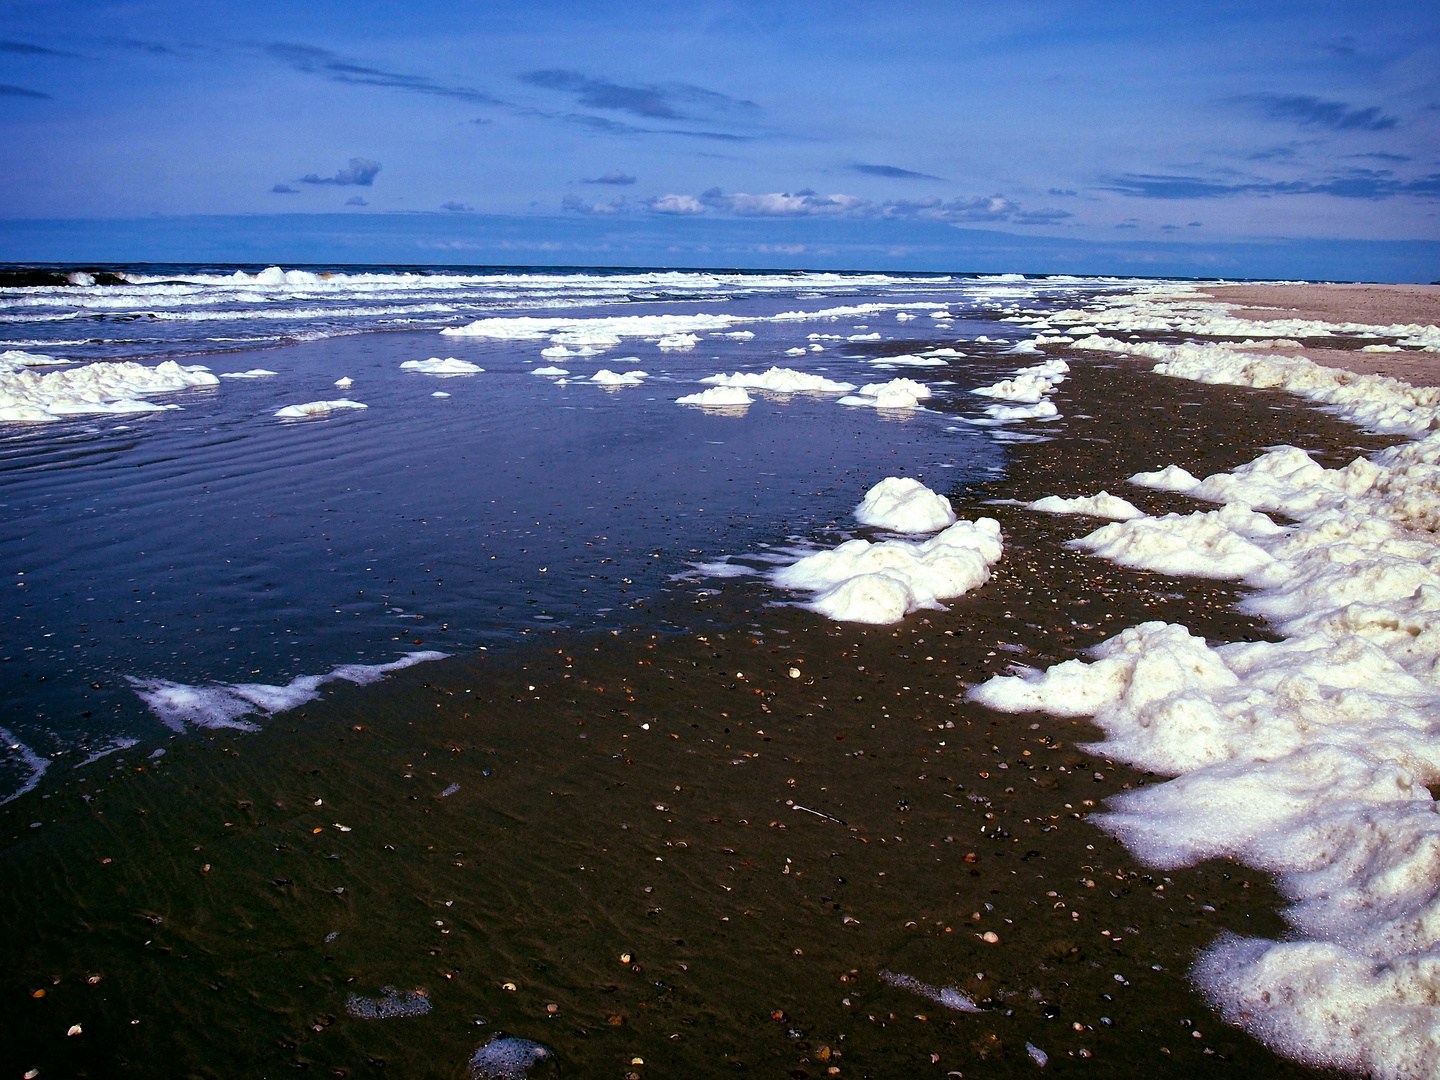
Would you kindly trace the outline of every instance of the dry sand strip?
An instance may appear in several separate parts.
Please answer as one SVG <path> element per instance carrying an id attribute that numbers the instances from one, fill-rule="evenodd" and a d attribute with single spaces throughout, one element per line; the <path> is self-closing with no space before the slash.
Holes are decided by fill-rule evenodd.
<path id="1" fill-rule="evenodd" d="M 1303 319 L 1383 325 L 1404 324 L 1440 325 L 1440 285 L 1306 284 L 1277 283 L 1214 286 L 1200 291 L 1198 296 L 1225 304 L 1232 316 L 1262 322 L 1286 319 Z M 1302 355 L 1316 363 L 1357 373 L 1392 377 L 1419 386 L 1440 386 L 1440 353 L 1369 353 L 1348 349 L 1303 347 L 1271 350 L 1277 355 Z"/>

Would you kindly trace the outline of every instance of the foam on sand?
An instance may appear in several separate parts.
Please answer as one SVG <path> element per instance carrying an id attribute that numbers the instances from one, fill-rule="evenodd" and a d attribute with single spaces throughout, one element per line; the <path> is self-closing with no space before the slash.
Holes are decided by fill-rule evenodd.
<path id="1" fill-rule="evenodd" d="M 716 386 L 758 389 L 782 394 L 795 393 L 845 393 L 855 389 L 854 384 L 831 380 L 822 376 L 800 372 L 792 369 L 773 366 L 763 373 L 739 372 L 729 375 L 719 374 L 702 379 L 702 383 Z"/>
<path id="2" fill-rule="evenodd" d="M 49 759 L 43 757 L 36 753 L 28 746 L 18 740 L 6 729 L 0 727 L 0 737 L 6 750 L 18 757 L 30 772 L 26 780 L 14 791 L 0 799 L 0 805 L 7 803 L 34 789 L 39 783 L 51 763 Z"/>
<path id="3" fill-rule="evenodd" d="M 838 403 L 842 405 L 886 409 L 914 409 L 920 407 L 919 402 L 932 396 L 932 392 L 928 386 L 910 379 L 898 378 L 885 383 L 865 384 L 855 394 L 841 398 Z"/>
<path id="4" fill-rule="evenodd" d="M 223 378 L 242 379 L 250 379 L 270 377 L 277 375 L 277 372 L 271 370 L 260 368 L 256 368 L 241 372 L 222 372 L 219 377 Z"/>
<path id="5" fill-rule="evenodd" d="M 913 992 L 947 1008 L 964 1013 L 979 1013 L 983 1011 L 974 1001 L 955 988 L 937 988 L 923 983 L 911 976 L 882 969 L 879 973 L 880 979 L 891 986 Z"/>
<path id="6" fill-rule="evenodd" d="M 188 726 L 205 729 L 232 728 L 242 730 L 258 730 L 258 724 L 242 718 L 258 713 L 267 716 L 295 708 L 319 697 L 319 687 L 337 679 L 365 686 L 383 679 L 387 674 L 421 663 L 445 658 L 448 654 L 428 650 L 408 652 L 396 661 L 377 665 L 342 665 L 323 675 L 299 676 L 284 686 L 250 683 L 213 683 L 202 686 L 189 685 L 161 679 L 127 678 L 139 697 L 166 726 L 177 732 L 184 733 Z"/>
<path id="7" fill-rule="evenodd" d="M 716 386 L 701 392 L 676 398 L 676 403 L 684 405 L 692 405 L 713 408 L 731 408 L 750 405 L 754 401 L 742 387 Z"/>
<path id="8" fill-rule="evenodd" d="M 1331 470 L 1292 446 L 1273 449 L 1240 469 L 1199 480 L 1177 467 L 1137 475 L 1136 482 L 1223 503 L 1219 510 L 1115 522 L 1076 542 L 1123 565 L 1242 581 L 1254 590 L 1240 609 L 1265 617 L 1284 640 L 1212 644 L 1179 625 L 1151 622 L 1127 629 L 1078 658 L 1029 675 L 996 678 L 970 690 L 971 699 L 1003 710 L 1091 716 L 1107 736 L 1096 752 L 1178 778 L 1115 797 L 1098 821 L 1148 863 L 1169 868 L 1223 855 L 1279 875 L 1292 931 L 1284 941 L 1224 935 L 1201 956 L 1193 976 L 1227 1018 L 1293 1059 L 1396 1079 L 1440 1075 L 1440 817 L 1428 786 L 1440 779 L 1440 432 Z M 1424 430 L 1435 414 L 1431 391 L 1274 357 L 1242 356 L 1224 346 L 1136 344 L 1124 350 L 1159 357 L 1165 374 L 1207 381 L 1283 387 L 1330 405 L 1356 422 L 1398 430 Z M 1286 514 L 1295 524 L 1277 525 L 1265 512 Z"/>
<path id="9" fill-rule="evenodd" d="M 433 1009 L 428 994 L 423 988 L 399 993 L 394 986 L 381 987 L 380 996 L 375 998 L 366 997 L 353 992 L 347 997 L 346 1010 L 349 1015 L 361 1019 L 384 1019 L 427 1015 Z"/>
<path id="10" fill-rule="evenodd" d="M 776 586 L 814 593 L 804 606 L 834 620 L 880 624 L 896 623 L 909 613 L 922 608 L 945 610 L 942 600 L 959 596 L 987 582 L 991 567 L 1003 554 L 999 524 L 992 518 L 982 518 L 975 521 L 958 521 L 931 539 L 921 542 L 892 540 L 875 543 L 859 538 L 774 570 L 769 577 Z"/>
<path id="11" fill-rule="evenodd" d="M 870 488 L 854 512 L 855 517 L 861 524 L 909 534 L 935 532 L 956 523 L 956 516 L 948 499 L 932 491 L 914 478 L 888 477 Z"/>
<path id="12" fill-rule="evenodd" d="M 349 409 L 367 409 L 368 405 L 347 399 L 333 399 L 286 406 L 272 414 L 277 418 L 286 419 L 308 419 L 325 417 L 335 411 Z"/>
<path id="13" fill-rule="evenodd" d="M 445 377 L 482 373 L 484 369 L 475 364 L 450 357 L 441 359 L 433 357 L 423 361 L 413 360 L 403 362 L 400 369 Z"/>
<path id="14" fill-rule="evenodd" d="M 136 413 L 178 409 L 178 404 L 159 405 L 143 399 L 147 396 L 190 389 L 219 386 L 219 379 L 201 366 L 165 361 L 151 368 L 129 361 L 92 363 L 40 375 L 26 367 L 0 369 L 0 421 L 46 422 L 80 415 Z"/>
<path id="15" fill-rule="evenodd" d="M 1102 491 L 1093 496 L 1066 499 L 1056 496 L 1049 496 L 1027 504 L 1026 509 L 1061 515 L 1082 515 L 1121 521 L 1132 520 L 1146 515 L 1127 500 Z"/>
<path id="16" fill-rule="evenodd" d="M 534 1041 L 515 1037 L 498 1036 L 477 1049 L 468 1062 L 470 1080 L 526 1080 L 533 1066 L 541 1062 L 553 1061 L 555 1054 L 550 1048 Z"/>

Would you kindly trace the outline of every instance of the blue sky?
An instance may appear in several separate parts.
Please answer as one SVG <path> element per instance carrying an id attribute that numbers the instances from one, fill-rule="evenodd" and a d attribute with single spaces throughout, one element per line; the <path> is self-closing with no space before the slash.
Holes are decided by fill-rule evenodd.
<path id="1" fill-rule="evenodd" d="M 1432 3 L 791 3 L 329 3 L 85 2 L 0 5 L 0 219 L 127 219 L 205 215 L 337 214 L 337 230 L 351 217 L 420 214 L 454 218 L 457 236 L 474 230 L 462 218 L 513 219 L 536 234 L 693 236 L 693 222 L 775 222 L 777 235 L 810 235 L 795 222 L 830 222 L 828 236 L 861 226 L 870 245 L 928 228 L 943 240 L 971 229 L 1102 245 L 1440 240 L 1440 7 Z"/>

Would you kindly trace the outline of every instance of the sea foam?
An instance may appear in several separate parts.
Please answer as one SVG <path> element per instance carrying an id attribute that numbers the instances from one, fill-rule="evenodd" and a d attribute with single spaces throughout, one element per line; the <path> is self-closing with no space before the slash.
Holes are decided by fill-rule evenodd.
<path id="1" fill-rule="evenodd" d="M 257 731 L 258 725 L 244 718 L 258 713 L 267 716 L 295 708 L 320 697 L 319 687 L 339 679 L 363 686 L 381 680 L 388 674 L 417 664 L 444 658 L 449 654 L 426 650 L 408 652 L 396 661 L 377 665 L 348 664 L 339 666 L 324 674 L 297 677 L 283 686 L 253 683 L 211 683 L 197 686 L 165 680 L 126 676 L 137 695 L 168 728 L 183 733 L 189 726 L 208 729 L 230 728 Z"/>
<path id="2" fill-rule="evenodd" d="M 1427 786 L 1440 778 L 1440 433 L 1327 470 L 1296 447 L 1275 448 L 1235 471 L 1199 479 L 1177 466 L 1135 476 L 1134 483 L 1221 503 L 1220 509 L 1117 521 L 1074 542 L 1104 557 L 1135 568 L 1242 581 L 1254 590 L 1240 608 L 1267 618 L 1284 640 L 1215 644 L 1174 623 L 1152 622 L 1124 630 L 1079 658 L 1030 675 L 993 678 L 969 692 L 972 699 L 998 709 L 1092 716 L 1107 738 L 1091 750 L 1178 778 L 1115 797 L 1097 821 L 1153 866 L 1173 867 L 1223 855 L 1279 875 L 1292 932 L 1285 942 L 1226 934 L 1201 955 L 1193 976 L 1228 1019 L 1294 1059 L 1397 1079 L 1440 1074 L 1440 814 Z M 1091 336 L 1078 346 L 1153 358 L 1161 374 L 1207 382 L 1285 389 L 1326 405 L 1358 424 L 1419 435 L 1433 429 L 1440 391 L 1320 367 L 1300 358 L 1250 354 L 1219 344 L 1162 345 Z M 1243 329 L 1224 318 L 1183 319 L 1162 308 L 1150 325 L 1141 306 L 1131 305 L 1120 320 L 1087 311 L 1095 324 L 1227 333 Z M 1269 330 L 1309 335 L 1347 328 L 1291 322 Z M 1278 524 L 1269 513 L 1284 513 L 1294 524 Z"/>

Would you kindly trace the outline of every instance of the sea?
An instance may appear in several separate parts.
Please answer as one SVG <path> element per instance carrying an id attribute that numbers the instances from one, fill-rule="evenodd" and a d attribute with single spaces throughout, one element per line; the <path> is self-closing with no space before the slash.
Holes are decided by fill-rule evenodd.
<path id="1" fill-rule="evenodd" d="M 1020 313 L 1070 308 L 1134 284 L 1123 280 L 1058 277 L 500 267 L 110 265 L 10 271 L 0 276 L 0 354 L 26 373 L 99 372 L 117 364 L 177 364 L 206 384 L 113 400 L 81 388 L 59 416 L 0 423 L 0 734 L 0 803 L 36 786 L 43 775 L 202 729 L 251 728 L 311 697 L 325 680 L 374 681 L 399 666 L 459 653 L 506 650 L 542 628 L 595 634 L 630 625 L 681 632 L 657 600 L 728 587 L 726 560 L 747 552 L 778 565 L 856 534 L 850 513 L 869 485 L 895 474 L 947 490 L 1004 474 L 1007 444 L 1045 437 L 1043 421 L 1018 426 L 985 421 L 987 399 L 967 393 L 1029 363 Z M 907 378 L 933 395 L 909 409 L 840 405 L 841 393 L 752 391 L 741 407 L 677 404 L 718 374 L 760 374 L 776 366 L 859 388 Z M 318 402 L 343 402 L 285 419 L 281 410 Z"/>

